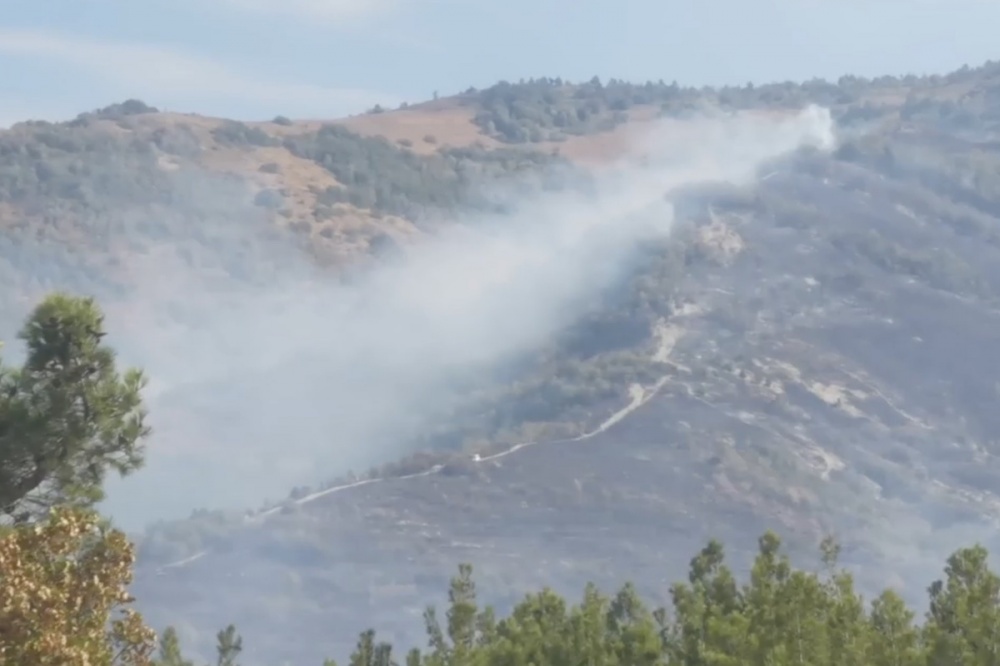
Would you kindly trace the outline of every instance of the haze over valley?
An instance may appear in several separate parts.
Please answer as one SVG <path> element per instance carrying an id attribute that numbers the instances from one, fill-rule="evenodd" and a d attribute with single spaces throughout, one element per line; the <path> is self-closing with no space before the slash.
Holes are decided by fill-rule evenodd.
<path id="1" fill-rule="evenodd" d="M 133 538 L 138 553 L 132 594 L 150 627 L 174 627 L 187 651 L 201 661 L 211 660 L 219 629 L 233 622 L 247 639 L 241 664 L 319 664 L 327 656 L 349 654 L 366 628 L 398 646 L 426 645 L 422 615 L 427 604 L 442 604 L 458 564 L 473 562 L 480 599 L 506 614 L 534 589 L 576 595 L 588 581 L 608 590 L 629 581 L 653 604 L 671 604 L 671 587 L 710 538 L 723 542 L 737 578 L 746 579 L 767 529 L 779 535 L 794 564 L 813 570 L 822 538 L 835 536 L 843 563 L 868 599 L 888 586 L 923 614 L 928 585 L 956 547 L 1000 546 L 1000 66 L 993 61 L 941 73 L 695 87 L 675 81 L 667 66 L 656 80 L 525 78 L 392 104 L 364 98 L 365 110 L 342 116 L 237 120 L 161 108 L 132 97 L 60 122 L 25 119 L 0 132 L 0 337 L 8 365 L 25 360 L 16 333 L 43 296 L 55 291 L 94 296 L 106 315 L 107 340 L 120 364 L 144 369 L 151 428 L 143 469 L 122 478 L 108 474 L 100 510 Z"/>

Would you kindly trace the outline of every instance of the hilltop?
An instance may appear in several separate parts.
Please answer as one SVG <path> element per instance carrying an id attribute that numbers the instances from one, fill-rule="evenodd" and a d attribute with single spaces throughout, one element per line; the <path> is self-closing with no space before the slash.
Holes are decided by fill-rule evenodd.
<path id="1" fill-rule="evenodd" d="M 135 302 L 165 301 L 141 310 L 145 318 L 169 326 L 158 313 L 171 312 L 169 319 L 197 317 L 193 304 L 137 279 L 153 265 L 191 275 L 221 291 L 228 282 L 267 284 L 276 274 L 301 270 L 300 250 L 305 249 L 320 266 L 341 271 L 431 231 L 434 220 L 467 210 L 490 210 L 496 203 L 484 194 L 484 183 L 509 181 L 554 164 L 572 164 L 583 168 L 615 160 L 641 143 L 649 128 L 673 119 L 683 135 L 683 121 L 709 109 L 779 111 L 812 102 L 830 107 L 843 123 L 896 123 L 933 116 L 959 129 L 969 113 L 980 119 L 990 103 L 980 83 L 993 66 L 938 77 L 885 77 L 875 81 L 846 77 L 834 85 L 821 81 L 714 90 L 684 88 L 661 81 L 637 84 L 615 81 L 573 84 L 554 78 L 506 84 L 392 110 L 377 107 L 362 115 L 333 121 L 284 119 L 250 123 L 159 111 L 135 99 L 81 115 L 69 123 L 24 122 L 0 133 L 4 165 L 0 174 L 0 274 L 9 285 L 4 304 L 14 322 L 41 293 L 64 285 L 97 293 L 107 300 L 129 302 L 128 319 L 139 317 Z"/>
<path id="2" fill-rule="evenodd" d="M 659 81 L 636 85 L 618 81 L 571 84 L 555 78 L 500 85 L 388 111 L 378 107 L 362 115 L 334 121 L 276 119 L 249 123 L 158 111 L 135 99 L 84 114 L 69 123 L 24 122 L 0 133 L 0 149 L 6 159 L 0 179 L 0 222 L 5 230 L 3 273 L 32 292 L 65 282 L 112 290 L 125 288 L 133 257 L 158 253 L 207 271 L 218 269 L 240 279 L 267 280 L 266 268 L 254 251 L 279 229 L 302 241 L 326 265 L 341 266 L 389 244 L 417 236 L 427 218 L 442 211 L 490 206 L 481 194 L 483 180 L 508 178 L 541 165 L 564 161 L 585 166 L 613 161 L 639 144 L 649 127 L 666 119 L 682 121 L 708 109 L 780 111 L 814 103 L 830 107 L 843 123 L 903 122 L 934 117 L 959 130 L 970 113 L 978 119 L 989 106 L 988 91 L 979 84 L 993 66 L 940 77 L 887 77 L 874 81 L 846 77 L 837 84 L 818 82 L 713 90 L 688 89 Z M 227 243 L 240 245 L 241 256 L 223 251 Z M 71 245 L 78 251 L 62 254 L 53 248 Z"/>
<path id="3" fill-rule="evenodd" d="M 745 555 L 763 528 L 778 528 L 799 553 L 834 531 L 863 582 L 885 569 L 923 581 L 957 539 L 987 538 L 998 517 L 997 323 L 1000 316 L 1000 66 L 992 64 L 939 77 L 908 77 L 694 91 L 666 83 L 526 81 L 335 121 L 288 120 L 248 123 L 160 112 L 132 100 L 63 124 L 23 123 L 0 135 L 0 215 L 5 304 L 16 310 L 41 291 L 64 285 L 100 293 L 123 321 L 197 322 L 200 293 L 155 289 L 137 277 L 148 267 L 181 266 L 197 285 L 266 285 L 285 274 L 327 270 L 345 279 L 472 211 L 503 210 L 488 186 L 504 185 L 538 191 L 634 152 L 653 126 L 684 136 L 692 118 L 721 111 L 779 115 L 812 103 L 830 108 L 845 139 L 831 156 L 808 151 L 784 160 L 754 186 L 678 193 L 678 227 L 671 237 L 644 247 L 624 285 L 597 297 L 590 313 L 507 376 L 469 379 L 468 398 L 437 429 L 414 434 L 410 458 L 322 488 L 298 488 L 264 513 L 208 511 L 151 528 L 142 539 L 137 594 L 154 623 L 173 623 L 203 647 L 216 627 L 234 620 L 266 658 L 310 659 L 336 652 L 369 624 L 388 628 L 407 643 L 419 632 L 418 614 L 460 561 L 475 561 L 482 593 L 502 605 L 542 582 L 576 590 L 585 579 L 614 586 L 627 571 L 643 589 L 660 597 L 707 535 L 721 538 Z M 244 408 L 266 405 L 268 375 L 217 385 L 184 387 L 160 400 L 174 420 L 188 424 L 196 401 L 257 382 L 262 396 Z M 193 470 L 232 454 L 193 447 L 175 462 Z"/>

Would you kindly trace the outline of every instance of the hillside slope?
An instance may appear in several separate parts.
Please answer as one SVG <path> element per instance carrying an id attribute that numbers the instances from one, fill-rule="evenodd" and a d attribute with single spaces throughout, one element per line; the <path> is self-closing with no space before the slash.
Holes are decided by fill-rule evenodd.
<path id="1" fill-rule="evenodd" d="M 812 101 L 832 108 L 845 140 L 832 156 L 808 152 L 777 162 L 752 186 L 675 192 L 678 226 L 670 238 L 644 246 L 623 283 L 595 297 L 589 313 L 509 372 L 469 381 L 468 399 L 435 426 L 414 434 L 406 449 L 420 453 L 356 479 L 329 482 L 335 493 L 302 487 L 261 515 L 208 511 L 151 528 L 142 540 L 137 596 L 154 624 L 173 623 L 203 651 L 219 626 L 236 621 L 257 651 L 247 660 L 312 662 L 341 651 L 369 624 L 395 631 L 398 642 L 419 642 L 419 613 L 461 560 L 475 563 L 483 596 L 502 605 L 544 582 L 575 591 L 587 579 L 611 586 L 627 574 L 655 596 L 683 572 L 689 555 L 708 535 L 724 539 L 740 559 L 763 529 L 779 528 L 799 555 L 832 530 L 864 582 L 893 570 L 900 584 L 925 579 L 957 541 L 988 540 L 998 516 L 997 320 L 1000 315 L 1000 68 L 992 65 L 938 77 L 696 91 L 665 84 L 525 82 L 331 123 L 285 121 L 249 124 L 155 113 L 131 102 L 63 126 L 24 125 L 0 137 L 3 154 L 19 157 L 4 177 L 6 299 L 12 303 L 59 284 L 105 293 L 123 326 L 149 331 L 143 315 L 175 325 L 225 300 L 205 289 L 263 289 L 277 280 L 333 265 L 349 280 L 351 268 L 435 233 L 462 213 L 504 210 L 487 186 L 560 187 L 531 174 L 579 174 L 629 152 L 663 117 L 681 141 L 691 118 L 717 110 L 778 114 Z M 149 477 L 150 493 L 197 495 L 196 484 L 222 483 L 254 458 L 249 445 L 233 460 L 232 446 L 245 444 L 238 417 L 226 421 L 232 437 L 197 425 L 214 397 L 246 390 L 245 414 L 266 408 L 276 372 L 166 390 L 156 398 L 192 445 L 171 463 L 191 476 Z M 179 261 L 196 291 L 142 278 L 144 266 L 173 266 Z M 137 352 L 163 343 L 155 337 L 134 342 Z"/>

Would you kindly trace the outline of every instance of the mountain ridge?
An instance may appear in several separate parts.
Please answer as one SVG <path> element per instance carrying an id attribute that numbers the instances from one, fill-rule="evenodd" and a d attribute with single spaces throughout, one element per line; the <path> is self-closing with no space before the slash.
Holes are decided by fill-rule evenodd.
<path id="1" fill-rule="evenodd" d="M 495 378 L 460 378 L 471 401 L 442 412 L 443 427 L 415 436 L 408 461 L 384 452 L 386 481 L 301 501 L 322 489 L 298 487 L 257 526 L 237 511 L 198 511 L 189 520 L 160 522 L 141 536 L 136 591 L 154 625 L 178 624 L 187 645 L 207 646 L 205 629 L 234 621 L 256 639 L 262 657 L 315 659 L 352 643 L 359 630 L 376 623 L 407 644 L 420 629 L 412 619 L 460 561 L 474 561 L 484 588 L 501 605 L 540 583 L 576 590 L 585 578 L 614 586 L 626 572 L 655 596 L 686 567 L 681 560 L 710 537 L 722 537 L 740 558 L 752 551 L 759 532 L 777 525 L 802 558 L 825 533 L 836 532 L 864 584 L 892 570 L 901 586 L 939 561 L 955 540 L 991 539 L 998 519 L 995 398 L 997 307 L 1000 294 L 1000 171 L 995 149 L 1000 121 L 1000 69 L 990 64 L 945 76 L 699 90 L 657 84 L 525 82 L 329 123 L 287 121 L 248 123 L 145 112 L 120 114 L 116 106 L 67 125 L 30 124 L 0 135 L 0 150 L 21 160 L 1 175 L 8 302 L 25 302 L 32 291 L 67 284 L 109 294 L 111 318 L 151 337 L 128 352 L 139 358 L 168 338 L 149 321 L 194 326 L 231 291 L 240 297 L 292 276 L 304 285 L 317 274 L 302 258 L 312 256 L 318 271 L 333 270 L 347 284 L 436 234 L 464 211 L 503 212 L 504 200 L 482 194 L 484 185 L 531 193 L 561 186 L 556 175 L 612 162 L 661 114 L 678 142 L 698 118 L 747 110 L 779 115 L 812 102 L 831 107 L 843 140 L 831 156 L 807 151 L 771 163 L 759 181 L 742 186 L 705 185 L 671 193 L 677 217 L 671 237 L 643 244 L 626 274 L 549 345 Z M 221 484 L 252 466 L 258 443 L 216 398 L 244 389 L 243 413 L 266 412 L 280 371 L 166 388 L 156 399 L 186 450 L 171 460 L 187 477 L 167 475 L 162 457 L 137 482 L 166 497 L 178 482 Z M 529 446 L 496 460 L 487 458 L 525 441 L 572 440 L 634 405 L 629 415 L 587 440 Z M 146 278 L 141 266 L 184 266 L 190 289 Z M 333 645 L 282 640 L 293 630 Z M 299 419 L 326 404 L 305 395 Z M 36 253 L 37 267 L 16 255 L 27 248 Z M 63 267 L 55 279 L 37 266 Z M 199 417 L 219 429 L 199 431 Z"/>

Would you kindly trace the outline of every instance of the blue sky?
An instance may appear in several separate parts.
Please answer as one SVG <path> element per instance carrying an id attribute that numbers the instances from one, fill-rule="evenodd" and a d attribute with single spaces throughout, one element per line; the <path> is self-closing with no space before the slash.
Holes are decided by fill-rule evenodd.
<path id="1" fill-rule="evenodd" d="M 1000 57 L 1000 3 L 989 0 L 437 0 L 5 0 L 0 25 L 0 126 L 28 118 L 60 119 L 131 97 L 171 110 L 248 119 L 264 119 L 277 116 L 331 118 L 359 112 L 377 103 L 388 105 L 429 98 L 436 89 L 443 95 L 469 87 L 528 77 L 665 79 L 693 85 L 754 82 L 861 74 L 942 72 Z"/>

